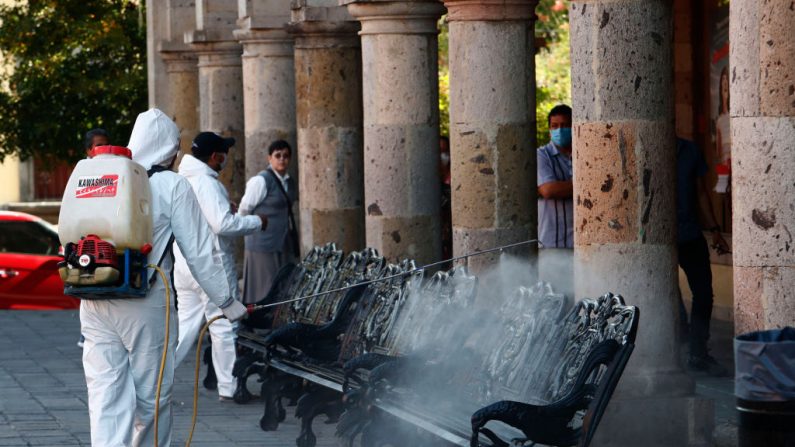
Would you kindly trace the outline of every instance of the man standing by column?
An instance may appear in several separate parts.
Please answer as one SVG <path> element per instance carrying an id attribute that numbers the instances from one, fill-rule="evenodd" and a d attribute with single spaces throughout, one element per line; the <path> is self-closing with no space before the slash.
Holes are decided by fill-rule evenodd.
<path id="1" fill-rule="evenodd" d="M 548 117 L 548 121 L 551 137 L 551 142 L 537 150 L 538 188 L 538 195 L 539 239 L 545 248 L 574 248 L 573 229 L 572 136 L 571 132 L 572 120 L 572 109 L 566 105 L 558 105 L 551 110 Z"/>
<path id="2" fill-rule="evenodd" d="M 539 272 L 541 279 L 551 282 L 556 288 L 567 294 L 573 294 L 573 250 L 574 243 L 572 161 L 572 109 L 566 105 L 557 105 L 549 112 L 548 119 L 551 141 L 537 150 L 538 220 L 538 237 L 544 250 L 539 253 L 540 257 Z"/>
<path id="3" fill-rule="evenodd" d="M 226 166 L 229 150 L 236 141 L 232 138 L 224 138 L 212 132 L 201 132 L 193 141 L 192 154 L 185 155 L 180 163 L 179 174 L 187 178 L 198 200 L 202 212 L 215 236 L 215 244 L 220 250 L 231 296 L 240 301 L 233 251 L 234 238 L 256 232 L 267 227 L 267 218 L 263 216 L 242 216 L 235 214 L 227 191 L 218 179 L 219 172 Z M 175 248 L 175 285 L 178 294 L 179 338 L 176 354 L 176 366 L 182 361 L 191 350 L 202 324 L 203 315 L 207 320 L 222 314 L 221 310 L 212 302 L 188 269 L 187 263 L 179 250 Z M 209 329 L 211 335 L 213 364 L 218 380 L 219 400 L 231 400 L 235 387 L 232 371 L 235 360 L 235 326 L 228 320 L 222 319 L 213 323 Z"/>

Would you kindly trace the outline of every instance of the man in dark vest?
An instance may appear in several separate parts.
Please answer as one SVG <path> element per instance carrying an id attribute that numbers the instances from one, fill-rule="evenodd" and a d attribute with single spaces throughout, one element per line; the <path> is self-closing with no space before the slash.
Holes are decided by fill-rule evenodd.
<path id="1" fill-rule="evenodd" d="M 247 304 L 255 303 L 263 299 L 269 291 L 275 276 L 280 268 L 297 257 L 298 249 L 297 232 L 291 208 L 297 197 L 295 184 L 287 172 L 290 162 L 292 149 L 287 141 L 277 140 L 268 147 L 268 159 L 270 167 L 248 180 L 239 208 L 240 215 L 261 214 L 267 216 L 268 226 L 266 230 L 245 236 L 245 250 L 243 284 L 243 302 Z"/>

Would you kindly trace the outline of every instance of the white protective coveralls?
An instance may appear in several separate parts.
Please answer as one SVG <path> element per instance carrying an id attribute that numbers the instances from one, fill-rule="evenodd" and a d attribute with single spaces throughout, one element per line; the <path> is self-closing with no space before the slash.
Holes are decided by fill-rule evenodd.
<path id="1" fill-rule="evenodd" d="M 234 239 L 261 230 L 262 221 L 257 215 L 243 216 L 231 213 L 228 192 L 218 179 L 218 173 L 200 160 L 189 154 L 182 157 L 178 173 L 188 179 L 198 200 L 203 214 L 217 238 L 217 246 L 219 247 L 232 297 L 239 299 L 237 271 L 234 259 Z M 187 355 L 194 352 L 193 347 L 205 317 L 207 321 L 222 314 L 221 310 L 212 302 L 191 273 L 187 263 L 179 249 L 175 249 L 175 286 L 178 292 L 179 338 L 176 355 L 177 367 Z M 212 358 L 218 382 L 218 392 L 220 396 L 232 397 L 235 390 L 235 382 L 232 373 L 236 357 L 235 351 L 236 325 L 225 318 L 215 322 L 209 327 L 212 343 Z"/>
<path id="2" fill-rule="evenodd" d="M 85 337 L 83 364 L 87 384 L 92 445 L 105 447 L 128 446 L 152 446 L 154 442 L 154 412 L 158 373 L 165 339 L 165 287 L 159 275 L 145 298 L 82 301 L 80 311 L 81 329 Z M 213 301 L 223 307 L 231 297 L 219 254 L 214 251 L 214 237 L 202 214 L 200 207 L 188 181 L 171 170 L 151 175 L 153 230 L 153 249 L 148 258 L 150 264 L 156 264 L 165 251 L 172 233 L 177 244 L 189 260 L 189 267 Z M 154 165 L 169 166 L 178 150 L 179 132 L 175 124 L 159 110 L 153 109 L 138 115 L 129 144 L 135 161 L 148 170 Z M 171 398 L 174 370 L 174 349 L 177 337 L 176 314 L 171 312 L 169 350 L 162 384 L 158 430 L 159 446 L 170 445 L 172 419 Z M 161 267 L 169 277 L 172 269 L 171 255 L 166 255 Z M 149 275 L 158 275 L 151 268 Z"/>

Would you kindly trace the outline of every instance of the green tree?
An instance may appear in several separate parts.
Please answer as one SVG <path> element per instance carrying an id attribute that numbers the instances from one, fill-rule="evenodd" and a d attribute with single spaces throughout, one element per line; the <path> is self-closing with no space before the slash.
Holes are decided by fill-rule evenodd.
<path id="1" fill-rule="evenodd" d="M 440 135 L 449 136 L 449 72 L 448 59 L 449 47 L 448 43 L 449 27 L 446 21 L 446 15 L 443 15 L 438 22 L 439 33 L 438 42 L 438 51 L 439 63 L 438 68 L 439 90 L 440 128 Z"/>
<path id="2" fill-rule="evenodd" d="M 537 142 L 539 146 L 548 143 L 550 137 L 547 120 L 548 113 L 554 106 L 563 103 L 571 105 L 570 47 L 568 15 L 568 1 L 556 0 L 541 0 L 537 8 L 537 14 L 539 18 L 536 24 L 536 35 L 545 40 L 545 46 L 540 49 L 536 56 L 536 98 Z"/>
<path id="3" fill-rule="evenodd" d="M 50 163 L 59 160 L 73 161 L 83 156 L 82 135 L 91 128 L 101 127 L 110 132 L 112 143 L 125 145 L 136 115 L 147 108 L 146 49 L 146 33 L 142 0 L 31 0 L 11 6 L 0 5 L 0 54 L 10 68 L 0 76 L 0 159 L 14 153 L 24 158 L 35 155 Z"/>

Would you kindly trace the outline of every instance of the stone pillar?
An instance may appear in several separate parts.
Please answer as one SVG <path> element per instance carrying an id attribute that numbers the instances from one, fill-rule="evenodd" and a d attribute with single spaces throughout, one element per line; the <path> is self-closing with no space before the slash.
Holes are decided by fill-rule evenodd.
<path id="1" fill-rule="evenodd" d="M 295 60 L 297 131 L 300 170 L 299 177 L 300 189 L 301 239 L 304 251 L 315 245 L 336 241 L 345 252 L 360 250 L 365 246 L 362 101 L 361 46 L 357 33 L 361 26 L 349 16 L 345 7 L 336 6 L 336 1 L 321 1 L 309 5 L 305 3 L 293 9 L 293 21 L 289 29 L 295 36 Z"/>
<path id="2" fill-rule="evenodd" d="M 449 28 L 451 175 L 454 254 L 458 255 L 535 238 L 537 233 L 535 132 L 534 35 L 532 22 L 536 0 L 518 0 L 511 2 L 496 0 L 473 2 L 466 0 L 446 0 Z M 491 265 L 492 261 L 487 255 L 469 259 L 470 267 Z"/>
<path id="3" fill-rule="evenodd" d="M 795 231 L 795 211 L 791 202 L 795 194 L 795 73 L 795 14 L 790 1 L 776 0 L 761 2 L 750 0 L 734 0 L 731 6 L 730 29 L 731 51 L 730 55 L 731 87 L 732 175 L 735 329 L 737 333 L 795 325 L 795 243 L 792 236 Z"/>
<path id="4" fill-rule="evenodd" d="M 164 23 L 164 34 L 157 44 L 158 56 L 164 65 L 164 74 L 154 84 L 163 86 L 159 91 L 157 106 L 173 119 L 180 128 L 181 138 L 181 150 L 189 154 L 192 140 L 199 131 L 199 114 L 198 59 L 192 47 L 184 42 L 185 33 L 196 28 L 196 4 L 190 0 L 165 0 L 164 4 L 156 10 L 147 12 L 154 15 L 154 20 Z"/>
<path id="5" fill-rule="evenodd" d="M 267 150 L 270 143 L 279 139 L 288 141 L 294 150 L 289 172 L 294 178 L 297 174 L 297 158 L 299 153 L 296 149 L 295 110 L 295 85 L 293 51 L 293 40 L 284 29 L 249 30 L 237 30 L 235 34 L 243 45 L 243 96 L 246 136 L 245 154 L 246 158 L 246 178 L 249 178 L 268 167 Z"/>
<path id="6" fill-rule="evenodd" d="M 608 291 L 621 294 L 628 303 L 639 307 L 641 315 L 635 350 L 597 435 L 598 445 L 623 446 L 709 446 L 713 426 L 712 401 L 693 397 L 694 383 L 680 368 L 675 333 L 677 274 L 675 190 L 676 185 L 673 93 L 672 2 L 668 0 L 597 0 L 572 2 L 570 12 L 571 30 L 572 87 L 574 116 L 575 292 L 577 297 L 597 297 Z"/>
<path id="7" fill-rule="evenodd" d="M 146 0 L 147 50 L 148 106 L 162 108 L 167 102 L 169 86 L 166 74 L 165 63 L 158 50 L 160 42 L 169 38 L 169 27 L 168 18 L 169 0 Z"/>
<path id="8" fill-rule="evenodd" d="M 162 110 L 171 117 L 180 129 L 180 148 L 183 153 L 190 153 L 193 138 L 199 133 L 199 87 L 198 58 L 193 51 L 167 51 L 161 50 L 161 56 L 165 64 L 168 89 L 168 98 Z"/>
<path id="9" fill-rule="evenodd" d="M 191 45 L 198 55 L 199 81 L 199 122 L 201 131 L 213 131 L 227 137 L 235 137 L 236 145 L 230 152 L 230 159 L 227 167 L 221 174 L 220 179 L 227 189 L 233 202 L 239 202 L 245 187 L 245 137 L 244 133 L 242 68 L 241 60 L 242 48 L 233 35 L 237 14 L 236 5 L 224 0 L 198 0 L 196 4 L 196 29 L 185 34 L 185 42 Z"/>
<path id="10" fill-rule="evenodd" d="M 438 174 L 439 144 L 437 21 L 446 9 L 438 1 L 405 1 L 399 2 L 355 1 L 347 4 L 348 11 L 362 23 L 361 35 L 363 70 L 364 151 L 366 226 L 367 245 L 377 249 L 391 260 L 407 257 L 416 259 L 420 264 L 438 260 L 441 254 L 440 227 L 440 183 Z"/>

